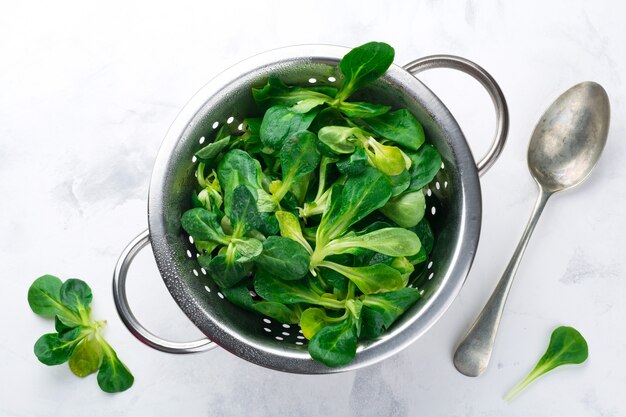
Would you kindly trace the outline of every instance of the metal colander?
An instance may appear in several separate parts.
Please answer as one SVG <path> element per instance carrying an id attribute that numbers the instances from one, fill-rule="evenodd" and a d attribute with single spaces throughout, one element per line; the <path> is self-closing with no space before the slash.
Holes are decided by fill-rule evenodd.
<path id="1" fill-rule="evenodd" d="M 120 316 L 129 329 L 139 340 L 156 349 L 172 353 L 188 353 L 209 350 L 217 345 L 253 363 L 278 370 L 297 373 L 325 373 L 357 369 L 382 360 L 396 353 L 421 336 L 444 313 L 458 293 L 469 271 L 478 244 L 481 220 L 481 197 L 479 174 L 489 168 L 502 150 L 508 128 L 508 114 L 504 97 L 494 80 L 481 68 L 469 61 L 453 56 L 434 56 L 415 61 L 404 67 L 393 65 L 381 79 L 359 93 L 356 98 L 410 110 L 424 126 L 427 140 L 439 149 L 443 160 L 442 168 L 426 191 L 427 215 L 436 237 L 434 248 L 424 268 L 410 283 L 423 291 L 423 297 L 377 340 L 360 342 L 355 360 L 342 368 L 329 368 L 309 357 L 305 340 L 298 326 L 283 324 L 258 314 L 246 311 L 229 303 L 196 260 L 198 254 L 190 238 L 180 227 L 181 214 L 191 207 L 191 194 L 196 186 L 194 153 L 214 137 L 216 129 L 226 124 L 232 132 L 240 131 L 243 118 L 259 115 L 251 94 L 251 88 L 264 86 L 269 76 L 275 76 L 292 85 L 341 85 L 342 79 L 335 66 L 350 48 L 325 45 L 306 45 L 278 49 L 249 58 L 220 74 L 201 89 L 182 110 L 170 128 L 162 144 L 153 169 L 148 201 L 149 228 L 126 247 L 116 266 L 113 284 L 115 302 Z M 131 260 L 149 239 L 160 273 L 168 289 L 183 311 L 208 338 L 188 343 L 166 341 L 146 330 L 131 313 L 125 293 L 125 280 Z M 412 74 L 434 67 L 447 67 L 464 71 L 480 81 L 492 97 L 497 113 L 496 139 L 484 159 L 476 165 L 462 132 L 448 110 L 432 92 Z"/>

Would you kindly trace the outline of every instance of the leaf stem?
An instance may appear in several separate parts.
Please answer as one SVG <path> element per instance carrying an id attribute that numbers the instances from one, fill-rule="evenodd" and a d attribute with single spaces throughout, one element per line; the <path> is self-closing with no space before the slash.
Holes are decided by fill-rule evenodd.
<path id="1" fill-rule="evenodd" d="M 530 384 L 544 373 L 543 367 L 539 367 L 534 369 L 521 381 L 502 398 L 506 401 L 509 402 L 515 398 L 518 395 Z"/>

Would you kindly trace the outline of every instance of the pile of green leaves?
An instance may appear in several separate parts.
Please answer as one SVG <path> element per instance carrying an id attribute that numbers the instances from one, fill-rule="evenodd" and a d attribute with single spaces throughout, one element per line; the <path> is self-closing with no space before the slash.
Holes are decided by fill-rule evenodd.
<path id="1" fill-rule="evenodd" d="M 181 219 L 182 228 L 191 236 L 200 254 L 197 260 L 231 303 L 289 324 L 299 324 L 313 358 L 331 367 L 346 365 L 355 357 L 358 339 L 376 339 L 421 297 L 419 290 L 408 285 L 427 259 L 434 240 L 430 226 L 424 217 L 425 203 L 423 189 L 441 168 L 441 156 L 432 145 L 426 144 L 423 127 L 409 111 L 380 104 L 349 100 L 355 91 L 372 83 L 384 74 L 393 61 L 394 51 L 388 44 L 372 42 L 351 50 L 338 64 L 344 82 L 339 89 L 326 85 L 311 87 L 290 86 L 272 77 L 265 87 L 251 90 L 262 117 L 244 119 L 242 132 L 229 132 L 227 125 L 218 131 L 212 142 L 196 153 L 198 190 L 193 196 L 193 208 L 185 212 Z"/>
<path id="2" fill-rule="evenodd" d="M 39 361 L 46 365 L 57 365 L 68 362 L 72 372 L 79 377 L 84 377 L 97 371 L 97 381 L 103 391 L 111 393 L 124 391 L 131 387 L 134 381 L 134 377 L 127 368 L 118 358 L 116 353 L 101 334 L 106 322 L 93 320 L 90 306 L 93 296 L 90 288 L 83 280 L 69 279 L 63 282 L 57 277 L 50 275 L 44 275 L 35 280 L 28 291 L 28 302 L 33 312 L 44 317 L 55 317 L 55 332 L 46 334 L 40 337 L 35 344 L 34 351 Z"/>

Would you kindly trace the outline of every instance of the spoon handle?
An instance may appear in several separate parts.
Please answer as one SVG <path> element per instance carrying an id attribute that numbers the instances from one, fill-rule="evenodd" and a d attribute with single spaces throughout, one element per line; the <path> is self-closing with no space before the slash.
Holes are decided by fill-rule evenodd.
<path id="1" fill-rule="evenodd" d="M 459 345 L 454 356 L 454 364 L 457 370 L 467 376 L 476 377 L 483 373 L 486 369 L 490 360 L 498 328 L 503 312 L 506 300 L 521 259 L 534 229 L 549 197 L 553 193 L 544 191 L 540 186 L 540 193 L 534 207 L 532 214 L 520 241 L 507 267 L 494 291 L 481 312 Z"/>

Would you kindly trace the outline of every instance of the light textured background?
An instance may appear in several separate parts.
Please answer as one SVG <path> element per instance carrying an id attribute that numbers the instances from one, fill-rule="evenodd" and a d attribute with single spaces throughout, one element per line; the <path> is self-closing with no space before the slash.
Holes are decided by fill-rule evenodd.
<path id="1" fill-rule="evenodd" d="M 2 284 L 0 355 L 0 416 L 259 416 L 270 415 L 293 416 L 625 416 L 626 297 L 623 206 L 626 202 L 624 165 L 626 41 L 623 1 L 461 1 L 352 2 L 232 1 L 216 2 L 50 2 L 4 1 L 0 7 L 0 252 Z M 180 108 L 197 89 L 224 68 L 255 53 L 281 46 L 303 43 L 329 43 L 352 46 L 379 39 L 395 46 L 398 64 L 432 53 L 455 53 L 475 60 L 494 75 L 508 98 L 511 116 L 510 139 L 500 160 L 482 180 L 484 205 L 483 228 L 479 250 L 465 287 L 445 316 L 420 340 L 395 357 L 360 371 L 328 376 L 296 376 L 263 369 L 220 350 L 198 355 L 174 356 L 153 351 L 136 341 L 118 319 L 109 289 L 115 259 L 129 240 L 146 227 L 146 199 L 151 168 L 161 140 Z M 554 198 L 543 215 L 520 269 L 509 301 L 490 370 L 477 380 L 456 373 L 450 361 L 454 347 L 495 284 L 517 242 L 537 192 L 526 169 L 525 154 L 530 132 L 541 113 L 561 91 L 587 78 L 604 84 L 611 98 L 613 119 L 606 151 L 591 179 L 575 190 Z M 94 316 L 109 319 L 108 338 L 137 377 L 134 387 L 126 393 L 110 396 L 100 391 L 93 376 L 80 381 L 64 366 L 46 368 L 32 354 L 33 342 L 53 325 L 31 313 L 25 299 L 31 280 L 44 273 L 87 279 L 95 292 Z M 130 272 L 129 296 L 139 318 L 157 333 L 183 341 L 199 334 L 175 305 L 158 276 L 151 253 L 145 251 Z M 421 77 L 453 111 L 478 156 L 488 147 L 494 119 L 488 97 L 473 80 L 446 70 L 426 73 Z M 589 341 L 591 356 L 585 365 L 559 369 L 508 405 L 500 397 L 531 368 L 543 351 L 552 329 L 561 323 L 576 326 Z"/>

